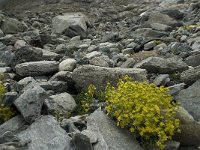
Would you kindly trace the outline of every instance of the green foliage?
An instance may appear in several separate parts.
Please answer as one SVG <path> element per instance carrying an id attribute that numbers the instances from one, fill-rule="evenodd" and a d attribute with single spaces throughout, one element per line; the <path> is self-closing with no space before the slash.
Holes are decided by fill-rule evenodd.
<path id="1" fill-rule="evenodd" d="M 112 85 L 108 84 L 106 90 L 106 101 L 107 105 L 106 109 L 109 115 L 113 117 L 117 120 L 117 125 L 123 128 L 127 128 L 131 132 L 133 132 L 140 135 L 144 143 L 156 145 L 163 150 L 164 144 L 167 140 L 171 139 L 174 134 L 174 132 L 179 131 L 179 120 L 174 119 L 174 115 L 177 109 L 177 105 L 172 101 L 172 97 L 167 93 L 169 89 L 162 87 L 157 87 L 153 84 L 149 84 L 146 82 L 140 82 L 132 81 L 130 77 L 127 76 L 119 80 L 117 87 L 113 87 Z"/>
<path id="2" fill-rule="evenodd" d="M 161 44 L 162 42 L 160 40 L 156 40 L 153 42 L 157 45 Z"/>
<path id="3" fill-rule="evenodd" d="M 11 108 L 7 106 L 4 106 L 3 102 L 1 101 L 3 101 L 3 97 L 5 92 L 5 89 L 2 83 L 0 81 L 0 123 L 2 123 L 8 120 L 14 116 L 15 115 L 15 111 Z"/>
<path id="4" fill-rule="evenodd" d="M 70 112 L 66 113 L 63 113 L 58 110 L 57 109 L 54 113 L 54 115 L 56 119 L 59 123 L 61 123 L 63 119 L 67 119 L 71 117 L 71 113 Z"/>
<path id="5" fill-rule="evenodd" d="M 77 106 L 75 110 L 75 114 L 76 113 L 80 115 L 89 113 L 90 109 L 90 107 L 91 103 L 95 100 L 99 100 L 97 101 L 101 102 L 105 101 L 105 91 L 103 90 L 97 90 L 95 86 L 92 84 L 91 84 L 87 87 L 89 88 L 85 91 L 82 91 L 81 93 L 77 95 L 76 100 Z"/>

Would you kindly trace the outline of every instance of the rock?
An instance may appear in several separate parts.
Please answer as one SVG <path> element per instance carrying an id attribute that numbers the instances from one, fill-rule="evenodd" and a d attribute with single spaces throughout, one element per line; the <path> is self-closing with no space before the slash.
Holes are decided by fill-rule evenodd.
<path id="1" fill-rule="evenodd" d="M 170 91 L 169 90 L 170 95 L 172 95 L 174 99 L 178 99 L 176 97 L 181 90 L 183 90 L 186 85 L 185 83 L 181 83 L 179 84 L 178 84 L 171 86 L 168 87 Z"/>
<path id="2" fill-rule="evenodd" d="M 162 14 L 166 14 L 166 15 L 170 16 L 170 17 L 178 20 L 183 19 L 184 15 L 184 13 L 176 9 L 166 9 L 161 11 Z M 172 1 L 176 1 L 178 0 L 174 0 Z"/>
<path id="3" fill-rule="evenodd" d="M 49 97 L 49 98 L 45 100 L 45 105 L 47 108 L 48 112 L 52 114 L 56 113 L 57 110 L 59 113 L 66 114 L 72 112 L 76 106 L 76 103 L 74 99 L 70 94 L 66 93 L 60 93 L 62 94 L 53 95 Z"/>
<path id="4" fill-rule="evenodd" d="M 132 149 L 139 150 L 143 150 L 143 149 L 135 138 L 133 134 L 131 134 L 125 130 L 121 129 L 122 128 L 117 127 L 116 123 L 100 110 L 96 110 L 95 112 L 90 115 L 87 119 L 87 129 L 93 131 L 98 138 L 98 142 L 94 145 L 94 150 L 116 149 L 130 150 Z"/>
<path id="5" fill-rule="evenodd" d="M 44 101 L 47 97 L 47 95 L 43 88 L 42 88 L 36 84 L 32 84 L 28 89 L 24 90 L 24 94 L 23 92 L 15 101 L 14 104 L 20 112 L 24 118 L 28 123 L 31 123 L 41 115 L 41 112 Z M 29 86 L 31 84 L 30 82 Z"/>
<path id="6" fill-rule="evenodd" d="M 17 40 L 14 46 L 15 49 L 19 49 L 23 47 L 26 47 L 27 45 L 27 43 L 23 40 Z M 27 46 L 27 48 L 28 48 L 28 47 Z"/>
<path id="7" fill-rule="evenodd" d="M 178 149 L 180 145 L 180 142 L 175 141 L 171 140 L 170 140 L 169 140 L 165 142 L 165 148 L 164 146 L 163 150 L 180 150 Z M 160 149 L 154 146 L 150 146 L 145 149 L 147 150 L 160 150 Z"/>
<path id="8" fill-rule="evenodd" d="M 99 88 L 102 86 L 106 86 L 107 82 L 111 82 L 111 84 L 116 84 L 118 81 L 118 79 L 125 75 L 129 75 L 131 77 L 135 80 L 142 81 L 146 81 L 147 79 L 147 77 L 146 70 L 142 69 L 138 69 L 130 68 L 131 69 L 125 68 L 111 68 L 101 67 L 89 65 L 83 65 L 85 66 L 81 66 L 75 69 L 72 74 L 72 77 L 78 87 L 86 88 L 91 84 L 93 84 Z"/>
<path id="9" fill-rule="evenodd" d="M 43 52 L 39 49 L 33 48 L 26 46 L 24 47 L 22 47 L 18 49 L 15 51 L 15 55 L 14 60 L 13 59 L 15 65 L 18 64 L 26 62 L 37 61 L 43 60 L 42 59 Z"/>
<path id="10" fill-rule="evenodd" d="M 97 137 L 94 132 L 93 132 L 89 130 L 84 130 L 80 133 L 86 136 L 90 139 L 90 143 L 93 144 L 97 143 L 98 141 Z"/>
<path id="11" fill-rule="evenodd" d="M 103 67 L 113 67 L 114 66 L 114 62 L 110 59 L 109 58 L 109 57 L 105 55 L 101 55 L 101 56 L 94 57 L 90 60 L 89 61 L 90 64 L 93 65 Z"/>
<path id="12" fill-rule="evenodd" d="M 54 33 L 61 34 L 63 33 L 70 37 L 78 36 L 79 35 L 83 38 L 87 37 L 86 36 L 87 25 L 90 24 L 89 21 L 89 19 L 84 15 L 80 13 L 66 13 L 62 16 L 57 16 L 53 18 L 52 23 L 53 29 L 52 27 L 52 32 Z"/>
<path id="13" fill-rule="evenodd" d="M 54 61 L 38 61 L 36 62 L 28 62 L 19 64 L 15 66 L 16 72 L 18 75 L 23 76 L 36 76 L 43 75 L 51 73 L 58 71 L 58 62 Z"/>
<path id="14" fill-rule="evenodd" d="M 4 36 L 4 34 L 2 30 L 0 28 L 0 38 Z"/>
<path id="15" fill-rule="evenodd" d="M 32 77 L 26 77 L 24 78 L 19 81 L 18 80 L 18 84 L 20 87 L 21 85 L 23 89 L 26 85 L 27 85 L 32 82 L 35 83 L 36 83 L 35 79 Z"/>
<path id="16" fill-rule="evenodd" d="M 1 23 L 1 28 L 5 35 L 6 34 L 14 34 L 19 32 L 23 32 L 24 31 L 24 27 L 22 23 L 19 21 L 15 19 L 11 18 L 5 18 L 2 24 Z"/>
<path id="17" fill-rule="evenodd" d="M 197 55 L 192 55 L 186 58 L 185 61 L 189 66 L 194 66 L 192 67 L 200 66 L 200 62 L 199 57 L 200 59 L 200 54 L 195 54 Z"/>
<path id="18" fill-rule="evenodd" d="M 173 28 L 169 26 L 164 24 L 158 23 L 152 23 L 151 26 L 152 29 L 162 31 L 171 31 L 172 29 Z"/>
<path id="19" fill-rule="evenodd" d="M 132 33 L 131 34 L 132 37 L 143 37 L 158 38 L 164 36 L 165 36 L 168 34 L 165 32 L 154 30 L 153 30 L 150 28 L 140 28 L 138 29 L 137 29 Z"/>
<path id="20" fill-rule="evenodd" d="M 121 66 L 121 68 L 133 68 L 135 64 L 135 60 L 132 58 L 128 58 Z"/>
<path id="21" fill-rule="evenodd" d="M 153 49 L 156 45 L 156 42 L 155 41 L 151 41 L 149 42 L 144 45 L 144 50 L 149 50 Z"/>
<path id="22" fill-rule="evenodd" d="M 200 78 L 200 66 L 196 66 L 198 67 L 190 68 L 190 69 L 185 71 L 181 73 L 181 81 L 182 81 L 187 84 L 190 85 L 192 84 Z"/>
<path id="23" fill-rule="evenodd" d="M 73 142 L 75 146 L 75 149 L 78 150 L 84 150 L 82 149 L 87 150 L 93 150 L 93 148 L 90 142 L 90 139 L 85 135 L 80 133 L 76 133 L 73 137 Z"/>
<path id="24" fill-rule="evenodd" d="M 200 121 L 200 108 L 199 110 L 200 104 L 200 80 L 197 81 L 192 85 L 186 89 L 183 90 L 179 92 L 177 99 L 177 100 L 180 104 L 183 107 L 193 116 L 195 120 Z"/>
<path id="25" fill-rule="evenodd" d="M 174 140 L 178 141 L 184 146 L 194 146 L 198 147 L 200 144 L 200 123 L 196 122 L 193 118 L 184 108 L 180 107 L 179 108 L 175 116 L 176 119 L 177 117 L 180 121 L 180 127 L 181 133 L 176 133 L 173 138 Z"/>
<path id="26" fill-rule="evenodd" d="M 152 24 L 150 23 L 159 23 L 171 26 L 171 27 L 175 27 L 183 25 L 181 24 L 183 23 L 179 22 L 176 20 L 170 17 L 169 15 L 158 12 L 152 12 L 152 14 L 151 12 L 149 16 L 148 23 Z"/>
<path id="27" fill-rule="evenodd" d="M 70 58 L 63 60 L 59 65 L 59 71 L 71 71 L 71 72 L 75 69 L 76 65 L 76 60 L 71 58 Z"/>
<path id="28" fill-rule="evenodd" d="M 161 74 L 157 76 L 154 80 L 154 84 L 157 86 L 165 86 L 170 80 L 169 75 L 167 74 Z"/>
<path id="29" fill-rule="evenodd" d="M 15 133 L 19 131 L 24 127 L 26 123 L 23 118 L 23 117 L 19 115 L 17 116 L 16 116 L 12 118 L 4 123 L 0 125 L 0 138 L 5 132 L 9 131 L 13 133 Z"/>
<path id="30" fill-rule="evenodd" d="M 18 134 L 17 136 L 20 140 L 21 142 L 26 143 L 27 143 L 27 146 L 24 148 L 27 150 L 33 150 L 33 149 L 37 150 L 41 149 L 42 150 L 72 150 L 70 143 L 71 138 L 67 135 L 65 131 L 60 127 L 58 123 L 53 116 L 47 115 L 49 116 L 43 116 L 35 121 L 36 122 L 32 123 L 30 127 L 23 131 Z"/>
<path id="31" fill-rule="evenodd" d="M 133 67 L 138 68 L 146 69 L 149 73 L 172 73 L 178 71 L 180 72 L 185 70 L 188 69 L 188 65 L 185 63 L 180 59 L 176 57 L 173 57 L 166 59 L 159 57 L 150 57 L 146 59 L 145 59 L 138 63 Z"/>
<path id="32" fill-rule="evenodd" d="M 52 60 L 56 60 L 60 58 L 60 55 L 54 52 L 48 51 L 50 50 L 41 49 L 43 53 L 42 59 L 43 58 L 45 60 L 51 61 Z"/>

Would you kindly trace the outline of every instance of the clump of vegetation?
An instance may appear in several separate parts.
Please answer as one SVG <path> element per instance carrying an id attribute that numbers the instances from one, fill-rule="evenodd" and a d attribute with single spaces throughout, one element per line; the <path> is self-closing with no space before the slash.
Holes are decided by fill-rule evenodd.
<path id="1" fill-rule="evenodd" d="M 71 113 L 70 112 L 66 113 L 64 113 L 58 110 L 54 111 L 54 114 L 53 114 L 58 122 L 61 123 L 63 119 L 67 119 L 71 117 Z"/>
<path id="2" fill-rule="evenodd" d="M 80 114 L 85 114 L 89 113 L 90 109 L 90 105 L 96 100 L 99 100 L 97 101 L 101 102 L 105 101 L 105 91 L 103 90 L 97 90 L 95 86 L 92 84 L 91 84 L 87 87 L 89 88 L 85 91 L 82 91 L 81 93 L 77 95 L 76 99 L 77 107 L 75 111 L 75 113 Z"/>
<path id="3" fill-rule="evenodd" d="M 3 103 L 3 97 L 5 92 L 5 88 L 1 82 L 0 80 L 0 123 L 2 123 L 8 120 L 14 116 L 15 115 L 15 111 L 11 108 L 7 106 L 6 107 Z"/>
<path id="4" fill-rule="evenodd" d="M 174 134 L 174 132 L 179 131 L 179 119 L 174 119 L 174 115 L 178 107 L 172 100 L 172 97 L 167 93 L 169 89 L 162 87 L 157 87 L 153 84 L 150 84 L 146 82 L 140 82 L 132 81 L 130 77 L 126 76 L 118 81 L 117 87 L 113 87 L 109 83 L 106 89 L 106 101 L 107 105 L 106 109 L 109 115 L 113 117 L 117 120 L 117 125 L 123 128 L 128 128 L 130 132 L 135 132 L 133 133 L 139 134 L 143 142 L 152 145 L 156 145 L 163 150 L 164 147 L 164 142 L 171 139 Z"/>

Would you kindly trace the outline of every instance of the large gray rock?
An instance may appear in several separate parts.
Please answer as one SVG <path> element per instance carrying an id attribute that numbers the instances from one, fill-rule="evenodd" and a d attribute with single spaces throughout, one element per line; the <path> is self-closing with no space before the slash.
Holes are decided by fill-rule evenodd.
<path id="1" fill-rule="evenodd" d="M 53 114 L 57 111 L 60 113 L 65 114 L 66 114 L 73 111 L 76 106 L 76 103 L 74 99 L 70 94 L 66 93 L 60 93 L 62 94 L 53 95 L 49 97 L 49 98 L 45 100 L 45 106 L 46 106 L 48 111 Z"/>
<path id="2" fill-rule="evenodd" d="M 59 71 L 73 71 L 75 69 L 76 65 L 76 60 L 71 58 L 70 58 L 63 60 L 59 65 Z"/>
<path id="3" fill-rule="evenodd" d="M 33 123 L 31 125 L 29 128 L 19 133 L 17 136 L 20 140 L 21 142 L 26 143 L 27 143 L 25 150 L 72 150 L 71 146 L 70 145 L 70 138 L 64 130 L 60 127 L 58 123 L 53 116 L 43 116 L 37 120 Z"/>
<path id="4" fill-rule="evenodd" d="M 175 57 L 165 59 L 160 57 L 150 57 L 148 58 L 147 58 L 138 63 L 133 67 L 138 68 L 146 69 L 149 73 L 172 73 L 178 71 L 180 72 L 186 70 L 188 67 L 188 65 L 182 61 L 182 60 Z"/>
<path id="5" fill-rule="evenodd" d="M 28 123 L 32 123 L 37 118 L 41 115 L 41 112 L 44 101 L 47 97 L 47 95 L 43 88 L 34 83 L 35 84 L 30 83 L 30 84 L 26 86 L 30 86 L 29 88 L 25 87 L 26 90 L 21 94 L 19 98 L 16 99 L 14 103 L 17 108 L 20 112 L 24 118 Z"/>
<path id="6" fill-rule="evenodd" d="M 152 24 L 150 23 L 159 23 L 171 26 L 173 27 L 180 26 L 183 24 L 179 22 L 173 18 L 172 19 L 169 15 L 158 12 L 152 12 L 152 14 L 151 12 L 149 16 L 148 23 Z"/>
<path id="7" fill-rule="evenodd" d="M 91 84 L 93 84 L 98 88 L 100 88 L 102 86 L 106 86 L 107 82 L 109 82 L 112 84 L 116 84 L 118 81 L 118 79 L 126 75 L 128 75 L 134 79 L 135 80 L 142 81 L 146 81 L 147 79 L 147 73 L 145 69 L 129 68 L 111 68 L 88 65 L 86 65 L 75 69 L 72 74 L 72 77 L 73 79 L 76 83 L 77 87 L 86 88 Z"/>
<path id="8" fill-rule="evenodd" d="M 197 55 L 192 55 L 186 58 L 185 62 L 190 66 L 191 66 L 195 67 L 200 65 L 200 61 L 199 57 L 200 59 L 200 54 L 195 54 Z"/>
<path id="9" fill-rule="evenodd" d="M 1 26 L 2 31 L 6 34 L 13 34 L 24 31 L 24 27 L 21 22 L 15 19 L 11 18 L 5 18 Z"/>
<path id="10" fill-rule="evenodd" d="M 198 67 L 190 68 L 190 69 L 185 71 L 181 73 L 181 80 L 185 83 L 189 85 L 191 85 L 192 84 L 200 78 L 200 66 L 196 66 Z"/>
<path id="11" fill-rule="evenodd" d="M 52 23 L 52 32 L 55 33 L 60 34 L 64 33 L 68 36 L 73 37 L 79 35 L 82 37 L 86 37 L 87 24 L 89 24 L 89 19 L 84 15 L 80 13 L 66 13 L 63 15 L 57 16 L 53 18 Z"/>
<path id="12" fill-rule="evenodd" d="M 17 116 L 16 116 L 7 121 L 1 125 L 0 126 L 0 138 L 5 132 L 9 131 L 15 133 L 19 131 L 19 130 L 23 128 L 26 123 L 23 118 L 23 117 L 19 115 Z"/>
<path id="13" fill-rule="evenodd" d="M 22 47 L 16 50 L 15 52 L 14 63 L 15 65 L 20 63 L 34 61 L 38 61 L 42 60 L 42 57 L 43 53 L 40 49 L 32 48 L 27 46 L 23 46 L 25 47 Z"/>
<path id="14" fill-rule="evenodd" d="M 182 146 L 183 145 L 192 146 L 196 146 L 196 147 L 200 146 L 200 123 L 195 121 L 191 115 L 182 107 L 179 107 L 175 116 L 175 118 L 179 119 L 180 121 L 180 127 L 181 133 L 175 133 L 173 139 L 180 142 Z M 187 150 L 191 150 L 193 149 L 189 149 Z"/>
<path id="15" fill-rule="evenodd" d="M 143 150 L 143 149 L 135 138 L 133 134 L 131 134 L 127 131 L 118 127 L 117 128 L 116 122 L 115 122 L 106 115 L 103 111 L 97 110 L 95 112 L 90 115 L 87 119 L 87 129 L 93 131 L 96 135 L 98 137 L 98 141 L 94 146 L 94 150 Z"/>
<path id="16" fill-rule="evenodd" d="M 59 63 L 55 61 L 39 61 L 35 62 L 28 62 L 19 64 L 15 66 L 16 72 L 18 75 L 23 76 L 37 76 L 46 74 L 51 73 L 58 71 L 58 65 Z"/>
<path id="17" fill-rule="evenodd" d="M 192 85 L 186 89 L 183 90 L 179 92 L 177 99 L 178 102 L 180 102 L 180 105 L 186 109 L 194 118 L 195 120 L 200 121 L 200 108 L 199 110 L 200 106 L 200 80 L 197 81 Z"/>

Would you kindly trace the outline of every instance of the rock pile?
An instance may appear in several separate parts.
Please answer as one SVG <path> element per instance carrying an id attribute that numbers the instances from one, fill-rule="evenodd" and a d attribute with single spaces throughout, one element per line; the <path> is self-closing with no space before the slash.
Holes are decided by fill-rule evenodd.
<path id="1" fill-rule="evenodd" d="M 148 81 L 157 85 L 169 87 L 170 93 L 176 101 L 180 102 L 180 107 L 176 117 L 181 120 L 181 133 L 174 136 L 174 140 L 167 143 L 165 150 L 197 150 L 200 145 L 200 26 L 200 3 L 196 0 L 154 0 L 113 2 L 102 0 L 77 1 L 64 0 L 54 2 L 48 1 L 30 11 L 21 12 L 13 16 L 6 12 L 0 12 L 0 73 L 4 75 L 3 82 L 7 89 L 4 100 L 4 104 L 15 107 L 18 115 L 4 123 L 0 125 L 0 149 L 13 150 L 75 150 L 144 150 L 137 138 L 126 131 L 118 128 L 112 119 L 107 116 L 100 108 L 91 114 L 83 116 L 74 116 L 68 119 L 64 119 L 60 122 L 55 119 L 57 110 L 67 114 L 73 111 L 77 106 L 74 96 L 82 89 L 87 88 L 89 84 L 95 84 L 97 88 L 105 85 L 108 81 L 115 84 L 123 75 L 128 75 L 138 81 Z M 34 11 L 40 8 L 40 14 Z M 53 12 L 47 11 L 49 8 Z M 80 9 L 76 12 L 71 11 Z"/>

